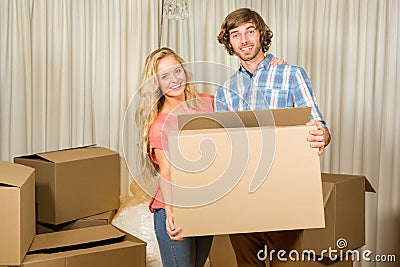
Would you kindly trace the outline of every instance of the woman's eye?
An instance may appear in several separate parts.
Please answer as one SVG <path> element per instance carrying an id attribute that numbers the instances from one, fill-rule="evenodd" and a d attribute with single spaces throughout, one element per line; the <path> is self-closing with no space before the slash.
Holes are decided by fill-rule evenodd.
<path id="1" fill-rule="evenodd" d="M 182 71 L 182 69 L 178 69 L 174 72 L 177 74 L 180 74 Z"/>

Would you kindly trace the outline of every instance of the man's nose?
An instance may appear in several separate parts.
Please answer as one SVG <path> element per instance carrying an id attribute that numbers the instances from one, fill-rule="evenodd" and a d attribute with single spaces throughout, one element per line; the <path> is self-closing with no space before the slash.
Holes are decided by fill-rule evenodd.
<path id="1" fill-rule="evenodd" d="M 245 33 L 243 36 L 242 34 L 241 42 L 242 44 L 246 44 L 248 41 L 248 37 Z"/>

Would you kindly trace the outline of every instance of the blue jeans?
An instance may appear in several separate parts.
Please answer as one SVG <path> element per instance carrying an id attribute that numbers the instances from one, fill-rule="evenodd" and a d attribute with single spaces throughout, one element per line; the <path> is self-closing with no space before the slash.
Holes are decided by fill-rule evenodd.
<path id="1" fill-rule="evenodd" d="M 175 241 L 171 240 L 166 231 L 166 214 L 164 209 L 156 209 L 154 212 L 154 224 L 156 236 L 160 250 L 162 262 L 164 267 L 203 267 L 209 253 L 211 247 L 213 236 L 186 237 L 181 241 Z"/>

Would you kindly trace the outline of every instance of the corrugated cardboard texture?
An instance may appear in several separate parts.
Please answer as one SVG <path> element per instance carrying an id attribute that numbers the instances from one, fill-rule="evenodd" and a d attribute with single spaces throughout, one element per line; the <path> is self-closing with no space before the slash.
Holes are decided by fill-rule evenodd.
<path id="1" fill-rule="evenodd" d="M 186 130 L 179 133 L 171 133 L 169 137 L 169 144 L 171 164 L 171 179 L 174 184 L 184 187 L 196 188 L 196 190 L 181 190 L 176 187 L 172 188 L 175 224 L 183 228 L 182 236 L 190 236 L 295 229 L 320 228 L 324 226 L 323 202 L 319 160 L 316 149 L 311 148 L 306 139 L 309 134 L 310 126 L 290 126 L 288 127 L 273 127 L 224 129 Z M 205 195 L 219 194 L 226 191 L 227 195 L 212 196 L 219 199 L 211 203 L 196 203 L 197 199 L 203 200 Z M 208 162 L 195 170 L 189 166 L 201 158 L 207 158 L 207 153 L 209 157 Z M 190 205 L 199 205 L 191 208 L 175 206 L 189 200 Z M 253 179 L 259 182 L 265 178 L 266 173 L 266 178 L 259 187 L 252 187 Z M 268 154 L 264 151 L 273 151 Z M 232 188 L 229 194 L 227 189 Z M 231 182 L 238 181 L 236 185 Z M 207 223 L 203 222 L 207 217 Z M 212 187 L 207 186 L 212 183 Z"/>
<path id="2" fill-rule="evenodd" d="M 123 232 L 110 225 L 105 225 L 65 231 L 54 233 L 44 234 L 36 236 L 27 256 L 21 266 L 33 267 L 40 266 L 81 267 L 79 266 L 92 267 L 100 267 L 119 266 L 123 267 L 134 266 L 144 267 L 146 256 L 146 245 L 144 241 Z"/>
<path id="3" fill-rule="evenodd" d="M 22 261 L 35 235 L 35 191 L 34 187 L 35 181 L 35 170 L 32 168 L 7 162 L 0 161 L 0 212 L 1 216 L 0 225 L 0 265 L 19 265 Z"/>
<path id="4" fill-rule="evenodd" d="M 37 220 L 41 222 L 52 224 L 60 224 L 107 211 L 114 210 L 119 208 L 120 173 L 120 158 L 118 153 L 101 147 L 85 147 L 38 154 L 14 158 L 15 162 L 36 168 L 36 184 Z"/>

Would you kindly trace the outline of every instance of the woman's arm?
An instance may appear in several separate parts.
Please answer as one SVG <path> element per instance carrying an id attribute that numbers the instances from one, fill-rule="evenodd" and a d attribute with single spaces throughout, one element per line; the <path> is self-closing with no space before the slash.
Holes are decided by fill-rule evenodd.
<path id="1" fill-rule="evenodd" d="M 166 230 L 171 239 L 177 241 L 183 240 L 183 237 L 178 235 L 182 229 L 179 227 L 175 229 L 174 220 L 171 203 L 172 199 L 171 194 L 171 182 L 169 170 L 170 165 L 164 153 L 164 150 L 158 149 L 154 149 L 155 155 L 160 169 L 159 173 L 161 177 L 160 178 L 160 186 L 163 197 L 165 203 L 166 219 Z"/>

